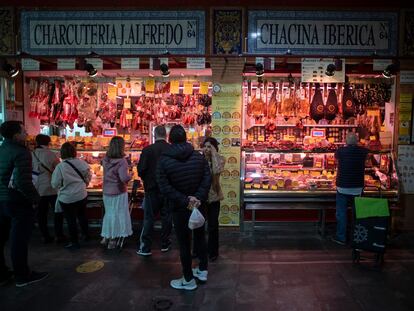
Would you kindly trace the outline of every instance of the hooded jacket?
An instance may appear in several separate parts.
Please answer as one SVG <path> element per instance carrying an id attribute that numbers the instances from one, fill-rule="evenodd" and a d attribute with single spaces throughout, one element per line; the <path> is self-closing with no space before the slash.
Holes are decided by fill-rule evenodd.
<path id="1" fill-rule="evenodd" d="M 186 209 L 189 203 L 188 196 L 194 196 L 204 203 L 207 199 L 211 184 L 211 176 L 209 166 L 203 155 L 193 149 L 192 145 L 188 143 L 172 144 L 162 155 L 159 161 L 157 169 L 157 182 L 161 193 L 174 203 L 174 210 Z"/>
<path id="2" fill-rule="evenodd" d="M 0 202 L 22 202 L 31 203 L 39 201 L 39 195 L 32 182 L 32 160 L 30 151 L 23 145 L 9 139 L 5 139 L 0 147 Z M 14 188 L 9 188 L 9 184 L 12 174 L 15 186 Z"/>
<path id="3" fill-rule="evenodd" d="M 132 176 L 128 172 L 128 161 L 124 158 L 111 158 L 105 157 L 102 162 L 104 170 L 104 174 L 103 191 L 104 195 L 118 195 L 127 192 L 127 183 L 131 180 Z"/>
<path id="4" fill-rule="evenodd" d="M 53 171 L 60 162 L 60 161 L 56 154 L 52 151 L 45 147 L 40 147 L 33 150 L 32 163 L 33 169 L 39 172 L 38 180 L 35 186 L 40 196 L 51 196 L 57 194 L 57 190 L 51 187 L 51 179 Z M 50 170 L 50 172 L 42 166 L 42 164 Z"/>

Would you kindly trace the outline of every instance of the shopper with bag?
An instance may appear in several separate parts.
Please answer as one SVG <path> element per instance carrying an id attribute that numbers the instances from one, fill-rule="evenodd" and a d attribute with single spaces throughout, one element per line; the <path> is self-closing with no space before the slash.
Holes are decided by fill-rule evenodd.
<path id="1" fill-rule="evenodd" d="M 0 262 L 0 284 L 3 285 L 9 282 L 12 278 L 14 273 L 15 282 L 17 287 L 22 287 L 41 280 L 47 277 L 48 273 L 32 271 L 28 266 L 28 246 L 34 222 L 34 212 L 33 205 L 39 201 L 39 195 L 32 182 L 32 164 L 31 153 L 25 146 L 26 137 L 27 135 L 24 127 L 21 122 L 15 121 L 7 121 L 1 124 L 0 131 L 1 135 L 4 139 L 0 147 Z M 5 245 L 9 238 L 10 234 L 10 254 L 14 272 L 11 272 L 6 265 L 4 254 Z"/>
<path id="2" fill-rule="evenodd" d="M 154 128 L 155 143 L 150 145 L 143 149 L 137 168 L 139 175 L 143 181 L 145 192 L 145 198 L 143 203 L 144 215 L 143 227 L 140 238 L 140 242 L 138 247 L 137 254 L 141 256 L 151 256 L 152 234 L 155 217 L 160 213 L 161 223 L 161 251 L 165 252 L 169 251 L 171 243 L 170 240 L 170 236 L 172 229 L 172 224 L 171 213 L 168 200 L 163 196 L 161 194 L 156 181 L 155 173 L 159 159 L 162 153 L 168 149 L 169 145 L 166 141 L 166 130 L 164 126 L 158 126 Z"/>
<path id="3" fill-rule="evenodd" d="M 78 237 L 77 218 L 85 241 L 89 239 L 88 230 L 88 223 L 86 215 L 87 193 L 86 189 L 91 179 L 91 172 L 88 164 L 84 161 L 77 158 L 77 154 L 76 147 L 71 143 L 67 142 L 62 145 L 60 150 L 62 162 L 57 166 L 52 175 L 51 183 L 53 188 L 58 189 L 58 196 L 55 209 L 58 210 L 62 209 L 68 225 L 70 237 L 70 243 L 64 246 L 66 249 L 73 250 L 79 249 L 80 246 Z"/>
<path id="4" fill-rule="evenodd" d="M 191 144 L 187 143 L 186 133 L 183 127 L 179 125 L 174 125 L 170 131 L 169 140 L 171 145 L 162 155 L 159 162 L 157 172 L 157 182 L 161 193 L 168 198 L 172 204 L 173 214 L 173 221 L 178 243 L 180 248 L 180 256 L 183 273 L 183 277 L 170 282 L 171 287 L 176 289 L 193 290 L 197 288 L 195 277 L 202 281 L 207 281 L 207 271 L 208 265 L 207 250 L 204 231 L 204 225 L 194 230 L 194 242 L 197 246 L 199 261 L 199 267 L 192 269 L 191 246 L 191 231 L 189 227 L 189 221 L 192 210 L 207 201 L 209 191 L 211 184 L 211 176 L 208 163 L 200 153 L 194 150 Z"/>
<path id="5" fill-rule="evenodd" d="M 60 162 L 60 161 L 56 154 L 49 149 L 49 145 L 51 140 L 49 136 L 41 134 L 36 136 L 36 147 L 32 153 L 32 161 L 33 171 L 38 173 L 37 179 L 34 184 L 40 196 L 40 200 L 37 209 L 37 218 L 39 227 L 45 243 L 50 243 L 54 239 L 50 236 L 47 224 L 49 208 L 55 210 L 57 195 L 57 191 L 51 185 L 51 177 L 56 167 Z M 65 241 L 65 238 L 63 234 L 63 212 L 54 212 L 54 226 L 56 243 Z"/>
<path id="6" fill-rule="evenodd" d="M 219 223 L 220 201 L 224 199 L 220 183 L 220 174 L 224 171 L 225 159 L 218 152 L 218 141 L 212 137 L 207 137 L 202 144 L 203 153 L 209 165 L 212 178 L 211 186 L 209 191 L 207 203 L 205 205 L 208 228 L 208 255 L 210 261 L 214 261 L 218 258 L 219 252 Z M 194 252 L 197 253 L 196 247 Z"/>
<path id="7" fill-rule="evenodd" d="M 105 157 L 102 162 L 104 171 L 103 194 L 103 199 L 105 211 L 101 234 L 102 238 L 101 245 L 107 245 L 108 250 L 116 248 L 116 238 L 124 238 L 132 235 L 132 230 L 131 219 L 128 208 L 129 208 L 127 186 L 132 177 L 128 171 L 128 163 L 125 157 L 125 142 L 122 137 L 116 136 L 111 139 L 109 147 Z"/>
<path id="8" fill-rule="evenodd" d="M 358 146 L 358 139 L 355 133 L 349 132 L 346 137 L 346 146 L 338 149 L 335 155 L 338 163 L 337 166 L 337 173 L 336 184 L 337 188 L 336 199 L 336 219 L 337 221 L 336 236 L 332 238 L 332 241 L 341 245 L 345 245 L 347 241 L 347 210 L 350 205 L 354 211 L 355 204 L 354 201 L 356 197 L 361 195 L 364 187 L 365 161 L 369 151 L 365 148 Z"/>

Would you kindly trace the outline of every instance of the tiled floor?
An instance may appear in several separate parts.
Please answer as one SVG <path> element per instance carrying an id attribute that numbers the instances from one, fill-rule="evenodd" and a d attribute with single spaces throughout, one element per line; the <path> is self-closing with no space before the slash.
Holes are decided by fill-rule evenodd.
<path id="1" fill-rule="evenodd" d="M 278 226 L 271 230 L 244 233 L 226 228 L 221 231 L 221 257 L 209 266 L 209 282 L 200 285 L 196 291 L 190 292 L 177 291 L 169 287 L 169 280 L 182 275 L 176 245 L 172 251 L 163 254 L 155 247 L 151 258 L 140 258 L 135 253 L 136 236 L 128 240 L 128 244 L 121 252 L 104 250 L 98 246 L 98 236 L 76 252 L 69 252 L 56 245 L 42 245 L 36 230 L 32 240 L 30 252 L 30 263 L 34 269 L 50 272 L 50 278 L 19 290 L 13 284 L 0 288 L 0 311 L 25 310 L 66 310 L 70 311 L 145 310 L 258 310 L 262 311 L 271 310 L 385 310 L 389 311 L 414 310 L 414 233 L 402 234 L 390 241 L 382 271 L 375 270 L 369 260 L 361 266 L 354 266 L 351 261 L 351 250 L 347 247 L 340 247 L 320 238 L 312 227 L 305 225 Z M 91 260 L 102 260 L 105 265 L 101 270 L 88 274 L 80 274 L 75 271 L 77 266 Z M 158 246 L 158 232 L 156 232 L 155 246 Z M 172 305 L 169 309 L 161 307 L 168 307 L 170 301 Z M 156 308 L 158 301 L 160 309 Z"/>

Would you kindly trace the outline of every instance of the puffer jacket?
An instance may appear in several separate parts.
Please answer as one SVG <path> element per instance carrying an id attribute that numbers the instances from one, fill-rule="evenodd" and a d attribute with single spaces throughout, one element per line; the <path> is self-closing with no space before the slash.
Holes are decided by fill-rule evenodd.
<path id="1" fill-rule="evenodd" d="M 32 160 L 30 151 L 24 146 L 18 143 L 8 139 L 5 139 L 0 147 L 0 202 L 20 202 L 31 203 L 38 202 L 39 198 L 39 195 L 32 182 Z M 14 189 L 9 188 L 9 183 L 13 173 L 13 179 Z"/>
<path id="2" fill-rule="evenodd" d="M 103 193 L 106 195 L 116 195 L 121 194 L 127 192 L 127 183 L 131 180 L 132 176 L 128 174 L 128 164 L 126 159 L 122 158 L 116 159 L 105 157 L 102 162 L 104 170 Z"/>
<path id="3" fill-rule="evenodd" d="M 57 194 L 57 190 L 51 186 L 51 180 L 52 174 L 56 167 L 60 162 L 60 161 L 56 154 L 52 151 L 45 147 L 41 147 L 34 150 L 32 156 L 32 163 L 33 169 L 39 172 L 38 180 L 35 186 L 40 196 L 49 196 Z M 46 168 L 41 165 L 42 163 Z M 47 167 L 50 171 L 46 170 Z"/>
<path id="4" fill-rule="evenodd" d="M 211 177 L 209 165 L 203 155 L 193 149 L 192 145 L 188 143 L 173 144 L 164 152 L 159 161 L 157 169 L 157 182 L 161 193 L 169 199 L 174 204 L 174 210 L 186 209 L 189 203 L 188 196 L 194 196 L 198 199 L 203 202 L 207 201 L 209 191 L 211 184 Z"/>

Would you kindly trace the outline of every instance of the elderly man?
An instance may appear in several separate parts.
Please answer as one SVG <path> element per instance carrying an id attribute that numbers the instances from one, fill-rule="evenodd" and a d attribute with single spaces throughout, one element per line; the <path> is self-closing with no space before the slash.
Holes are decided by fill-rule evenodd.
<path id="1" fill-rule="evenodd" d="M 338 164 L 336 184 L 337 188 L 336 201 L 336 215 L 337 225 L 336 236 L 332 240 L 336 243 L 342 245 L 346 245 L 347 213 L 348 206 L 354 207 L 354 198 L 361 195 L 364 185 L 365 161 L 368 153 L 368 149 L 358 146 L 358 139 L 355 133 L 349 132 L 346 138 L 346 146 L 339 148 L 335 154 Z"/>

